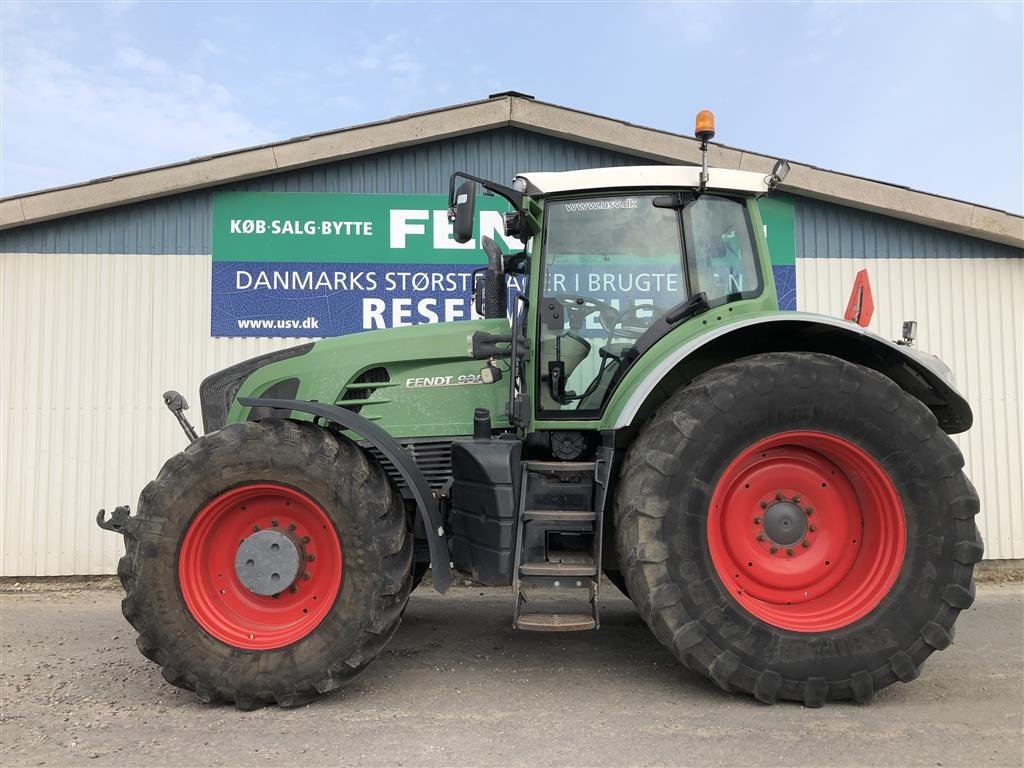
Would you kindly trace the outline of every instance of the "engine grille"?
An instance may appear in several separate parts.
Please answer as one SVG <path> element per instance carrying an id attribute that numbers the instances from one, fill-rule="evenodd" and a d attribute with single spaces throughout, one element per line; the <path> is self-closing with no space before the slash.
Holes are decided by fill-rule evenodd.
<path id="1" fill-rule="evenodd" d="M 380 384 L 389 384 L 390 376 L 386 368 L 382 367 L 369 368 L 357 376 L 345 389 L 336 404 L 356 413 L 360 413 L 363 407 L 370 399 Z M 367 384 L 372 386 L 359 387 L 358 384 Z"/>
<path id="2" fill-rule="evenodd" d="M 451 457 L 452 441 L 448 439 L 425 438 L 406 441 L 402 441 L 402 445 L 411 456 L 418 467 L 425 477 L 432 491 L 438 491 L 452 474 L 452 462 Z M 377 459 L 390 477 L 404 492 L 407 488 L 405 482 L 398 470 L 376 447 L 364 442 L 359 443 L 371 456 Z"/>

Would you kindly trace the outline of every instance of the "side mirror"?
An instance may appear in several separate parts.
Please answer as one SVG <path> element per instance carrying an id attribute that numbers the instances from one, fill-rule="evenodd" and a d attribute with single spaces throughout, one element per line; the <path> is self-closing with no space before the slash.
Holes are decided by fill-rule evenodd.
<path id="1" fill-rule="evenodd" d="M 476 190 L 476 182 L 468 180 L 462 183 L 457 189 L 453 203 L 453 207 L 449 214 L 453 222 L 453 239 L 459 243 L 465 243 L 472 239 L 475 214 Z"/>

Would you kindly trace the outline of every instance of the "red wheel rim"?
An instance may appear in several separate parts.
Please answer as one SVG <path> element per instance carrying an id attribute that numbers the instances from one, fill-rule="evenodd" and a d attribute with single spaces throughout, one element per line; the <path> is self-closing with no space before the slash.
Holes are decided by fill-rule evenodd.
<path id="1" fill-rule="evenodd" d="M 178 560 L 178 577 L 182 596 L 191 615 L 207 633 L 224 643 L 241 649 L 266 650 L 287 646 L 309 635 L 329 612 L 340 590 L 342 574 L 342 552 L 339 537 L 325 511 L 307 495 L 285 485 L 264 483 L 238 486 L 215 497 L 196 514 L 183 537 Z M 301 560 L 295 581 L 275 595 L 253 594 L 236 575 L 235 558 L 242 543 L 255 531 L 275 530 L 293 538 Z"/>
<path id="2" fill-rule="evenodd" d="M 717 574 L 743 608 L 761 620 L 779 628 L 802 632 L 822 632 L 846 626 L 869 614 L 888 594 L 902 567 L 906 543 L 906 525 L 902 504 L 893 484 L 878 462 L 856 445 L 832 434 L 810 431 L 789 431 L 761 440 L 743 451 L 725 470 L 712 495 L 708 518 L 708 546 Z"/>

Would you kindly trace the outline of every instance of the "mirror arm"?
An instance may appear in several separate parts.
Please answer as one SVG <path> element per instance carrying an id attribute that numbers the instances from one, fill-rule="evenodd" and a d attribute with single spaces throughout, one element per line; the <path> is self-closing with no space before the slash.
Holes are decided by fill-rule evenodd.
<path id="1" fill-rule="evenodd" d="M 517 212 L 526 215 L 523 206 L 524 193 L 489 180 L 458 171 L 450 177 L 449 193 L 448 197 L 449 219 L 453 219 L 454 214 L 457 180 L 461 179 L 477 182 L 485 189 L 502 197 L 512 204 Z"/>

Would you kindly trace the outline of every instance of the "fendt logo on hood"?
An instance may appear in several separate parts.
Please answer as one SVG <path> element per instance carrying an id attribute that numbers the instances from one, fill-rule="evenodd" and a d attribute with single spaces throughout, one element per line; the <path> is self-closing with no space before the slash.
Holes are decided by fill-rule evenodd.
<path id="1" fill-rule="evenodd" d="M 482 377 L 478 374 L 463 374 L 455 376 L 451 375 L 447 376 L 424 377 L 408 378 L 405 384 L 405 388 L 426 388 L 456 386 L 483 384 Z"/>

